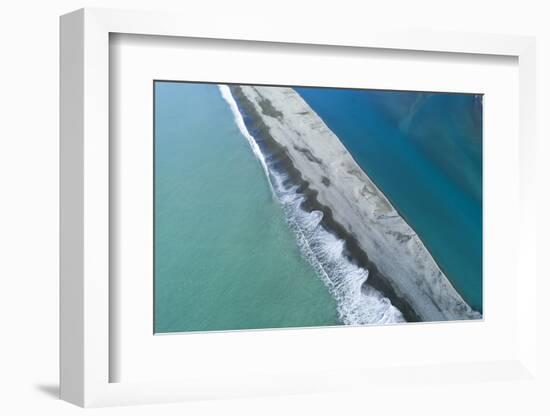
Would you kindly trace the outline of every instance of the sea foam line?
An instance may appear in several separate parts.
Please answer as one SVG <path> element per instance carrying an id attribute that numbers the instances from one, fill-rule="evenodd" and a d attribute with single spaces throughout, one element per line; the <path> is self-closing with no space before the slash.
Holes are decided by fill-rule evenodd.
<path id="1" fill-rule="evenodd" d="M 344 254 L 344 241 L 338 238 L 321 226 L 323 212 L 315 210 L 310 213 L 301 208 L 304 197 L 297 192 L 297 187 L 284 185 L 286 176 L 274 170 L 270 169 L 267 161 L 256 141 L 246 127 L 244 119 L 232 94 L 227 85 L 218 85 L 222 97 L 229 105 L 234 117 L 235 123 L 252 148 L 253 152 L 261 164 L 275 199 L 281 204 L 287 224 L 295 234 L 298 246 L 302 255 L 313 268 L 337 302 L 339 316 L 343 323 L 350 325 L 403 322 L 404 318 L 400 311 L 392 305 L 388 298 L 384 297 L 379 291 L 364 283 L 368 278 L 368 271 L 353 264 Z"/>
<path id="2" fill-rule="evenodd" d="M 378 291 L 369 285 L 364 285 L 368 278 L 369 271 L 354 264 L 346 257 L 344 252 L 345 242 L 324 228 L 321 224 L 323 213 L 317 210 L 307 212 L 301 207 L 305 197 L 297 192 L 297 186 L 285 186 L 285 176 L 274 174 L 275 188 L 284 212 L 287 223 L 296 236 L 299 249 L 303 256 L 317 273 L 337 302 L 340 319 L 346 324 L 352 325 L 403 322 L 404 318 L 399 310 L 393 306 L 389 300 Z"/>
<path id="3" fill-rule="evenodd" d="M 270 173 L 265 158 L 253 136 L 249 132 L 245 124 L 244 119 L 238 108 L 236 101 L 231 93 L 230 88 L 226 85 L 220 84 L 218 86 L 222 97 L 228 104 L 234 116 L 234 120 L 241 133 L 246 139 L 250 145 L 255 155 L 260 162 L 264 171 L 272 192 L 274 192 L 273 185 L 271 182 Z"/>

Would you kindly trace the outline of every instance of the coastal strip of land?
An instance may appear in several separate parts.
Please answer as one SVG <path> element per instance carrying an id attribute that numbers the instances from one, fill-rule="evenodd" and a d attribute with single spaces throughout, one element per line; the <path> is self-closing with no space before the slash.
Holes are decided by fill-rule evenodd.
<path id="1" fill-rule="evenodd" d="M 430 321 L 478 319 L 482 316 L 465 302 L 439 267 L 416 233 L 399 214 L 388 200 L 356 162 L 338 138 L 292 87 L 230 86 L 232 95 L 251 121 L 254 129 L 271 153 L 282 161 L 283 168 L 290 177 L 301 189 L 306 199 L 304 203 L 309 210 L 317 209 L 323 212 L 323 225 L 345 241 L 350 258 L 369 270 L 368 283 L 385 294 L 409 321 Z"/>

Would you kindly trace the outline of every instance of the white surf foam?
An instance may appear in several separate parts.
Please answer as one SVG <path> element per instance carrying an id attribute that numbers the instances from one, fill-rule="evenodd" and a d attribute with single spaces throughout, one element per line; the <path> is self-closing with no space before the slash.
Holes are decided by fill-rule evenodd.
<path id="1" fill-rule="evenodd" d="M 246 127 L 243 117 L 239 110 L 238 106 L 227 85 L 218 85 L 222 98 L 228 103 L 233 114 L 235 122 L 240 131 L 250 145 L 255 155 L 260 162 L 270 185 L 272 192 L 273 190 L 270 175 L 266 160 L 257 143 Z"/>
<path id="2" fill-rule="evenodd" d="M 344 254 L 344 246 L 345 242 L 326 230 L 321 224 L 323 216 L 321 211 L 307 212 L 300 207 L 305 198 L 297 192 L 295 187 L 285 188 L 284 183 L 284 177 L 276 173 L 272 173 L 277 196 L 283 207 L 287 222 L 296 235 L 299 248 L 302 254 L 321 278 L 337 302 L 340 319 L 346 324 L 353 325 L 374 324 L 404 322 L 403 316 L 399 310 L 392 305 L 389 299 L 383 296 L 380 292 L 368 285 L 363 285 L 368 278 L 368 270 L 359 267 L 351 262 Z"/>
<path id="3" fill-rule="evenodd" d="M 392 305 L 389 299 L 385 297 L 377 290 L 363 283 L 368 279 L 368 270 L 359 267 L 348 260 L 344 253 L 344 241 L 327 231 L 321 224 L 323 216 L 321 211 L 308 212 L 300 207 L 305 198 L 297 192 L 297 187 L 285 185 L 285 176 L 274 169 L 270 169 L 269 164 L 255 140 L 247 129 L 237 104 L 227 85 L 219 85 L 221 95 L 228 103 L 234 115 L 235 122 L 245 138 L 250 144 L 252 149 L 262 166 L 277 201 L 281 204 L 287 223 L 296 236 L 298 246 L 305 259 L 309 262 L 337 302 L 339 316 L 342 322 L 349 325 L 356 325 L 404 322 L 403 316 L 399 310 Z"/>

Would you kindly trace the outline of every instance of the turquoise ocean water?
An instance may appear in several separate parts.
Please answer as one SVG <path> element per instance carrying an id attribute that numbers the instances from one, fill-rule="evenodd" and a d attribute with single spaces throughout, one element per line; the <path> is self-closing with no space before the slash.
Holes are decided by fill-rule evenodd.
<path id="1" fill-rule="evenodd" d="M 282 205 L 275 200 L 262 167 L 236 125 L 230 107 L 223 99 L 216 85 L 156 82 L 155 89 L 155 332 L 168 332 L 331 325 L 340 324 L 336 301 L 310 264 L 305 259 L 296 243 L 296 237 L 285 221 Z"/>
<path id="2" fill-rule="evenodd" d="M 417 233 L 448 277 L 467 302 L 478 311 L 482 311 L 482 96 L 473 94 L 428 93 L 316 88 L 295 88 L 340 139 L 358 163 L 391 201 L 396 208 Z"/>

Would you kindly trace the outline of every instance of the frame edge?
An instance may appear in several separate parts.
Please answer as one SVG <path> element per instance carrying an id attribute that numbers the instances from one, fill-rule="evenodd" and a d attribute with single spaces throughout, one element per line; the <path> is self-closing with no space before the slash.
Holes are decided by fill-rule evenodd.
<path id="1" fill-rule="evenodd" d="M 60 146 L 59 150 L 60 164 L 60 217 L 59 221 L 60 243 L 60 358 L 60 398 L 69 402 L 80 406 L 84 405 L 84 246 L 84 130 L 84 11 L 81 9 L 60 17 Z"/>
<path id="2" fill-rule="evenodd" d="M 108 143 L 102 135 L 107 131 L 108 99 L 106 108 L 102 108 L 108 95 L 108 33 L 135 33 L 168 36 L 189 36 L 188 32 L 202 34 L 205 30 L 192 23 L 190 28 L 175 16 L 156 12 L 150 24 L 149 12 L 87 8 L 60 17 L 60 398 L 82 407 L 96 407 L 112 405 L 178 401 L 189 399 L 175 383 L 158 385 L 157 390 L 138 385 L 122 386 L 108 381 L 108 347 L 102 338 L 108 335 L 108 301 L 108 294 L 102 291 L 109 286 L 103 280 L 109 275 L 101 273 L 105 268 L 105 239 L 102 230 L 94 230 L 95 226 L 104 229 L 103 221 L 108 210 L 97 213 L 97 204 L 103 209 L 103 197 L 108 191 L 99 189 L 92 178 L 108 183 L 108 162 L 102 153 Z M 427 39 L 425 32 L 413 36 L 415 46 L 406 49 L 441 52 L 501 54 L 520 57 L 520 67 L 526 63 L 528 69 L 520 79 L 520 91 L 535 65 L 534 38 L 505 35 L 448 33 L 444 36 Z M 400 34 L 383 33 L 378 36 L 366 36 L 366 40 L 351 42 L 345 33 L 338 41 L 326 43 L 337 46 L 350 45 L 360 47 L 403 49 Z M 247 41 L 271 41 L 289 43 L 324 44 L 325 38 L 317 34 L 300 39 L 277 36 L 267 29 L 263 32 L 256 29 Z M 522 334 L 530 339 L 518 347 L 518 362 L 532 370 L 537 365 L 530 357 L 537 344 L 536 333 L 539 328 L 536 323 Z M 243 39 L 242 35 L 235 34 L 223 27 L 207 37 L 212 38 Z M 533 309 L 533 289 L 520 295 L 521 305 Z M 536 131 L 525 127 L 520 116 L 520 137 L 531 136 L 528 141 L 536 138 Z M 521 102 L 531 102 L 531 109 L 537 109 L 532 94 L 525 94 Z M 531 177 L 533 165 L 522 176 L 522 185 Z M 533 152 L 523 153 L 522 163 L 533 160 Z M 534 235 L 533 231 L 522 235 L 524 241 L 531 241 Z M 100 195 L 102 200 L 94 205 L 92 197 Z M 101 85 L 100 91 L 93 91 L 96 85 Z M 530 195 L 530 187 L 522 192 Z M 531 88 L 536 86 L 536 81 L 532 80 Z M 536 280 L 536 269 L 532 279 Z"/>

